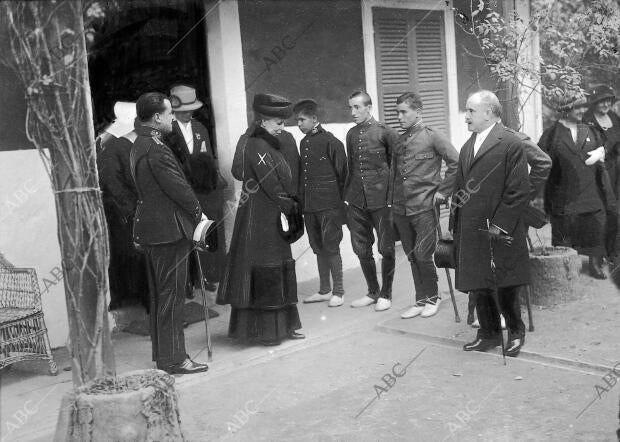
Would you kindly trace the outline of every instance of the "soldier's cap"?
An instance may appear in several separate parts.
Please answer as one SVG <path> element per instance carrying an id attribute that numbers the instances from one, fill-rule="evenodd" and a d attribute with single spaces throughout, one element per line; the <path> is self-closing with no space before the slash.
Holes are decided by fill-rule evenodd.
<path id="1" fill-rule="evenodd" d="M 600 85 L 593 88 L 589 91 L 589 95 L 588 100 L 591 105 L 593 105 L 603 100 L 610 99 L 614 102 L 616 101 L 616 97 L 613 89 L 606 85 Z"/>
<path id="2" fill-rule="evenodd" d="M 264 116 L 274 118 L 280 118 L 285 119 L 290 117 L 292 113 L 292 103 L 284 97 L 272 94 L 259 93 L 254 96 L 252 107 L 255 112 Z"/>

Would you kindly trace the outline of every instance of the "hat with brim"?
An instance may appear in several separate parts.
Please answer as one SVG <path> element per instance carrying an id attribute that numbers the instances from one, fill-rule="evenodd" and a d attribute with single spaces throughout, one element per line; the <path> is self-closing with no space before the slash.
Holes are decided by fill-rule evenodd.
<path id="1" fill-rule="evenodd" d="M 454 269 L 456 260 L 455 253 L 454 241 L 451 239 L 439 239 L 437 243 L 435 252 L 433 256 L 436 268 L 449 268 Z"/>
<path id="2" fill-rule="evenodd" d="M 585 95 L 577 93 L 573 93 L 571 94 L 567 94 L 561 97 L 558 101 L 556 108 L 557 111 L 564 112 L 568 112 L 578 107 L 588 107 L 588 101 Z"/>
<path id="3" fill-rule="evenodd" d="M 589 92 L 589 103 L 592 105 L 604 100 L 610 99 L 614 102 L 616 101 L 616 97 L 614 92 L 612 88 L 608 86 L 604 85 L 600 85 L 591 89 Z"/>
<path id="4" fill-rule="evenodd" d="M 183 85 L 173 86 L 170 92 L 170 99 L 172 110 L 176 112 L 193 111 L 202 107 L 203 103 L 199 100 L 197 98 L 195 89 L 189 86 Z"/>
<path id="5" fill-rule="evenodd" d="M 261 115 L 266 117 L 287 119 L 291 116 L 293 104 L 286 98 L 276 95 L 259 93 L 254 96 L 252 107 L 254 111 Z"/>

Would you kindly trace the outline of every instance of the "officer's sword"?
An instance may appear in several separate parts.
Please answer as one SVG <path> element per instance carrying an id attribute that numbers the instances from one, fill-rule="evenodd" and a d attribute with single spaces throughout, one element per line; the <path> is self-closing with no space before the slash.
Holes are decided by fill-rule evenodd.
<path id="1" fill-rule="evenodd" d="M 200 281 L 201 285 L 202 300 L 203 310 L 205 321 L 206 334 L 207 340 L 207 344 L 208 362 L 212 362 L 212 346 L 211 339 L 208 322 L 209 318 L 209 313 L 207 305 L 206 289 L 205 289 L 203 272 L 198 249 L 196 246 L 194 249 L 196 260 L 198 264 Z"/>

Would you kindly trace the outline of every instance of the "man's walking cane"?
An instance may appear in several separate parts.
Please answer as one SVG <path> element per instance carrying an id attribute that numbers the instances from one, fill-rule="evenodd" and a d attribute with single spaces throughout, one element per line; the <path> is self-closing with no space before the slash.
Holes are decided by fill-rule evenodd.
<path id="1" fill-rule="evenodd" d="M 445 270 L 449 287 L 451 299 L 453 305 L 455 316 L 455 322 L 460 323 L 461 321 L 456 303 L 452 281 L 450 273 L 448 268 L 446 266 Z M 442 230 L 440 224 L 440 204 L 436 204 L 436 221 L 438 235 L 440 240 L 444 238 L 443 237 Z"/>
<path id="2" fill-rule="evenodd" d="M 218 226 L 212 221 L 204 218 L 195 229 L 193 240 L 195 258 L 197 262 L 198 266 L 201 287 L 203 311 L 204 316 L 207 341 L 208 362 L 212 362 L 212 345 L 208 322 L 209 320 L 209 313 L 207 305 L 207 298 L 204 280 L 204 276 L 200 258 L 199 251 L 209 250 L 210 251 L 217 249 L 217 242 L 213 243 L 209 240 L 213 228 Z"/>
<path id="3" fill-rule="evenodd" d="M 524 288 L 525 289 L 526 305 L 528 314 L 529 328 L 529 332 L 534 332 L 534 328 L 532 312 L 531 307 L 530 297 L 531 293 L 531 288 L 530 284 L 526 284 Z M 527 241 L 532 252 L 535 251 L 531 240 L 529 236 L 529 231 L 526 234 Z"/>
<path id="4" fill-rule="evenodd" d="M 493 284 L 492 297 L 495 303 L 498 314 L 501 314 L 501 311 L 499 303 L 498 289 L 498 285 L 496 273 L 496 267 L 494 259 L 493 248 L 492 242 L 493 240 L 489 234 L 490 227 L 490 223 L 487 218 L 487 234 L 489 242 L 490 254 L 490 261 Z M 505 346 L 503 332 L 500 325 L 501 344 L 503 359 L 503 364 L 506 365 L 506 361 Z"/>
<path id="5" fill-rule="evenodd" d="M 205 290 L 204 278 L 198 248 L 195 247 L 194 250 L 196 259 L 198 264 L 201 287 L 202 299 L 203 310 L 205 321 L 206 334 L 207 340 L 207 344 L 208 362 L 212 362 L 212 346 L 211 339 L 208 322 L 209 318 L 209 314 L 207 305 L 206 288 Z"/>

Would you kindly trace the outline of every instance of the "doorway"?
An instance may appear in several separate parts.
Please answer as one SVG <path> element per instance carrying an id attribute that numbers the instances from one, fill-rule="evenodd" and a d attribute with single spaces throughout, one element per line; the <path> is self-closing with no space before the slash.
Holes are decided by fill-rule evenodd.
<path id="1" fill-rule="evenodd" d="M 204 2 L 197 0 L 136 0 L 129 2 L 103 2 L 103 16 L 89 24 L 93 27 L 92 42 L 88 43 L 88 64 L 96 134 L 114 120 L 113 106 L 116 101 L 136 101 L 142 93 L 156 91 L 169 95 L 171 85 L 182 83 L 195 87 L 199 98 L 205 105 L 194 116 L 204 124 L 213 140 L 213 123 L 209 85 Z"/>

